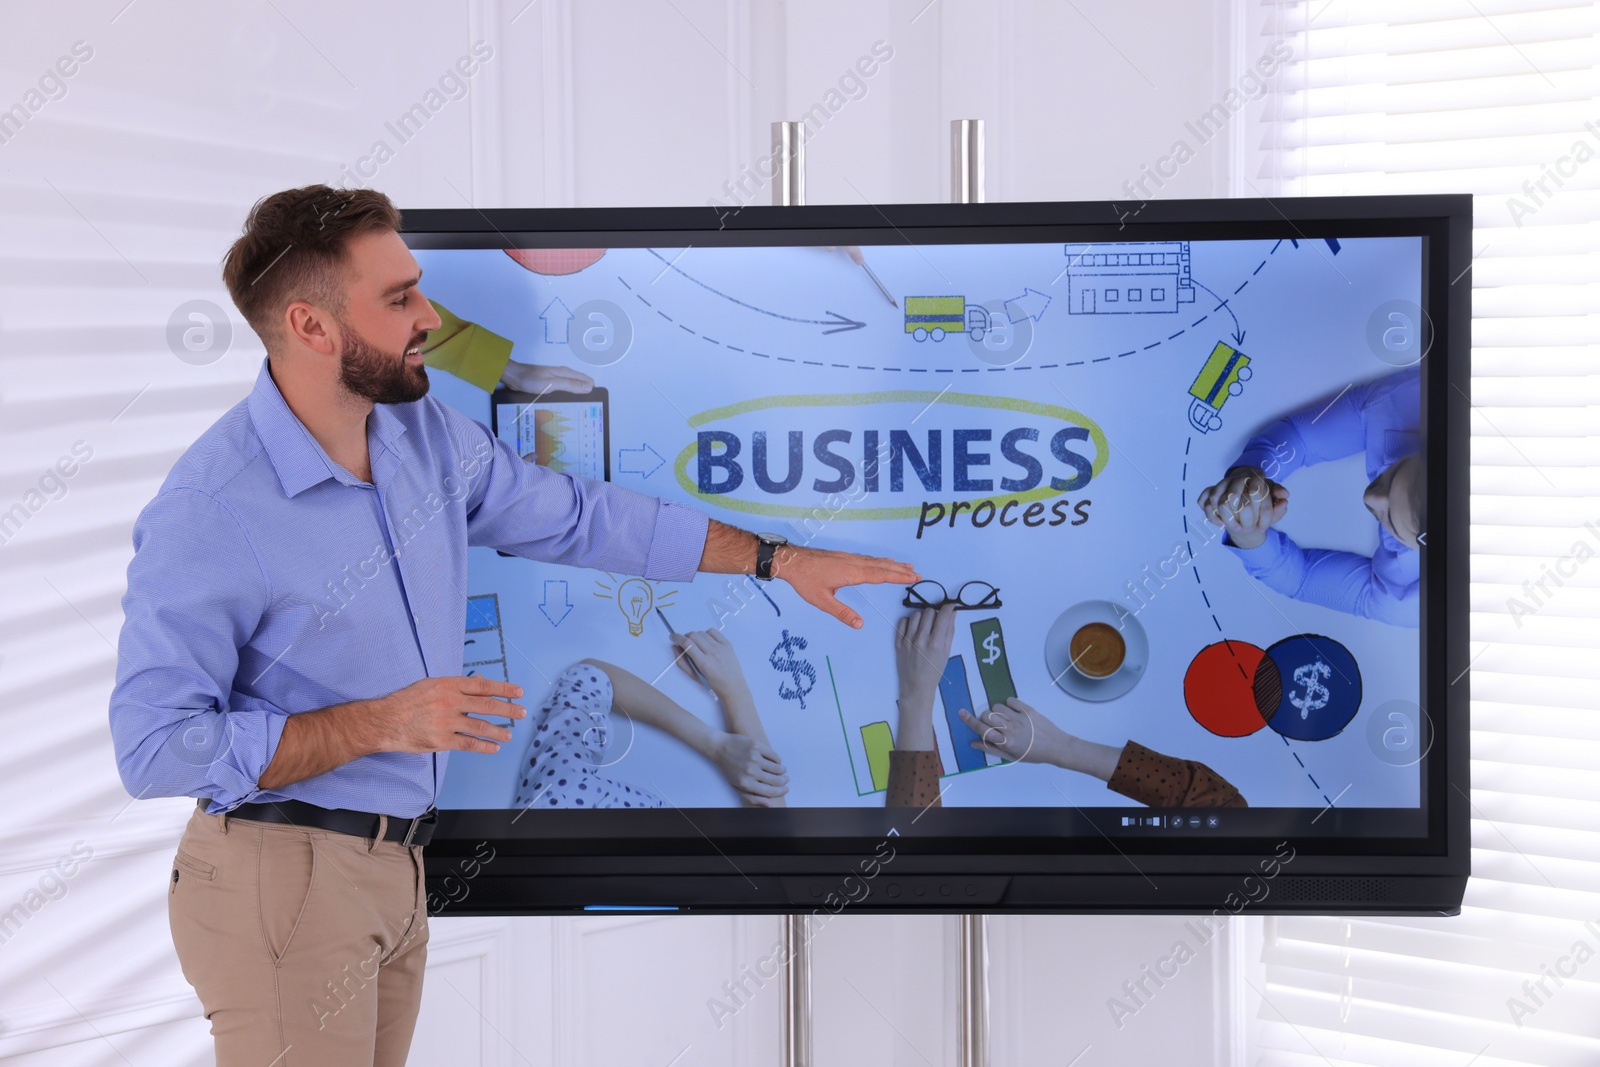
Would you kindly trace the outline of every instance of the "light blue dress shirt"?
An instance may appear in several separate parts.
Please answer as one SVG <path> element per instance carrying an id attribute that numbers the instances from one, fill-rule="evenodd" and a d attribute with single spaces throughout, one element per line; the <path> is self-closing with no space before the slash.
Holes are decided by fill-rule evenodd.
<path id="1" fill-rule="evenodd" d="M 534 465 L 480 424 L 429 396 L 409 404 L 375 406 L 366 426 L 373 481 L 364 483 L 332 460 L 288 407 L 264 360 L 254 389 L 187 449 L 136 521 L 109 717 L 120 776 L 134 797 L 195 796 L 214 814 L 245 803 L 293 798 L 317 805 L 415 817 L 435 803 L 450 753 L 376 753 L 270 792 L 256 784 L 273 757 L 288 715 L 394 692 L 426 677 L 462 674 L 469 546 L 488 546 L 528 558 L 667 580 L 692 579 L 703 550 L 709 519 L 696 509 Z"/>
<path id="2" fill-rule="evenodd" d="M 1327 406 L 1316 404 L 1281 419 L 1252 439 L 1232 466 L 1258 466 L 1279 483 L 1298 468 L 1363 452 L 1369 482 L 1395 461 L 1421 449 L 1419 369 L 1413 367 L 1349 389 Z M 1269 529 L 1263 545 L 1245 550 L 1229 543 L 1251 575 L 1285 596 L 1396 625 L 1414 627 L 1419 625 L 1420 555 L 1380 526 L 1378 548 L 1371 557 L 1348 552 L 1302 548 L 1276 528 Z"/>

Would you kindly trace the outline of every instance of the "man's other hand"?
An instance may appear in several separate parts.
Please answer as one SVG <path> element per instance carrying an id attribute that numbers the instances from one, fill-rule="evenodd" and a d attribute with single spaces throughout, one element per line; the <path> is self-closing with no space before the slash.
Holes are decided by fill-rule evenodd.
<path id="1" fill-rule="evenodd" d="M 373 702 L 380 711 L 374 726 L 382 735 L 377 751 L 422 753 L 451 750 L 461 750 L 489 754 L 499 751 L 500 743 L 511 740 L 512 731 L 477 716 L 523 719 L 527 714 L 523 707 L 498 698 L 520 698 L 524 692 L 520 686 L 479 676 L 426 678 Z"/>

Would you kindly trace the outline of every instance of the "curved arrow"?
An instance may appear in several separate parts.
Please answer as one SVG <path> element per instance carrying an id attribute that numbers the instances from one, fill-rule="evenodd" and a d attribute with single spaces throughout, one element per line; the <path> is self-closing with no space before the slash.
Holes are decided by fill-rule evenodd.
<path id="1" fill-rule="evenodd" d="M 1207 287 L 1197 281 L 1193 281 L 1194 285 L 1205 291 L 1218 301 L 1218 307 L 1213 309 L 1213 311 L 1220 309 L 1226 310 L 1234 322 L 1235 330 L 1233 340 L 1236 345 L 1242 344 L 1246 333 L 1241 329 L 1237 317 L 1226 300 Z"/>
<path id="2" fill-rule="evenodd" d="M 829 326 L 834 328 L 823 330 L 824 335 L 863 328 L 867 324 L 846 317 L 830 310 L 825 312 L 827 319 L 813 319 L 786 315 L 759 307 L 720 291 L 687 273 L 653 249 L 646 249 L 650 254 L 663 261 L 667 267 L 693 283 L 722 298 L 753 311 L 783 320 L 804 324 Z"/>

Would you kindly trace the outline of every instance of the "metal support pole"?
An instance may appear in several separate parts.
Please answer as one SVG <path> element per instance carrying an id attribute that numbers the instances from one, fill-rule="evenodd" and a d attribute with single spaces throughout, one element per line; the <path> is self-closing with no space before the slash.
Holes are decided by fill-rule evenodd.
<path id="1" fill-rule="evenodd" d="M 958 119 L 951 122 L 951 146 L 951 203 L 983 203 L 985 199 L 984 176 L 984 124 L 982 119 Z"/>
<path id="2" fill-rule="evenodd" d="M 774 206 L 798 206 L 805 204 L 804 126 L 802 122 L 775 122 L 771 124 L 772 142 L 772 159 L 774 170 L 772 190 Z"/>
<path id="3" fill-rule="evenodd" d="M 960 1067 L 987 1067 L 989 1060 L 988 1035 L 988 1003 L 986 915 L 959 915 L 960 929 L 959 935 L 960 991 L 960 1007 L 958 1045 Z"/>
<path id="4" fill-rule="evenodd" d="M 782 1043 L 782 1067 L 811 1067 L 811 972 L 808 938 L 808 915 L 801 913 L 785 915 L 783 944 L 786 963 L 783 986 Z"/>

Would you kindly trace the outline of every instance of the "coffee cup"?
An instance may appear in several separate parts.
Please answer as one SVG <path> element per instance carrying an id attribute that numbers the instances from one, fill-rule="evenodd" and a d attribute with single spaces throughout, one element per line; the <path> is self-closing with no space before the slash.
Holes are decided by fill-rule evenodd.
<path id="1" fill-rule="evenodd" d="M 1094 621 L 1081 626 L 1071 637 L 1069 650 L 1072 668 L 1089 680 L 1102 680 L 1115 674 L 1124 664 L 1127 652 L 1126 644 L 1122 636 L 1114 626 L 1106 622 Z"/>

